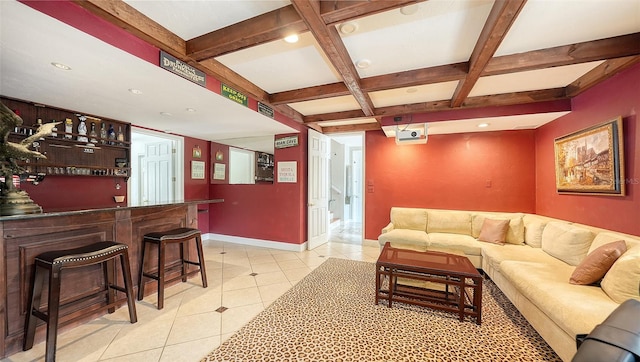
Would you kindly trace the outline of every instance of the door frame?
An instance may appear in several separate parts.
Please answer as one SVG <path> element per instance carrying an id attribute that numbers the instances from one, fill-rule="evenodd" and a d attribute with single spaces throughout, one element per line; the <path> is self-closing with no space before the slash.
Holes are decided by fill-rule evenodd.
<path id="1" fill-rule="evenodd" d="M 175 178 L 174 187 L 174 201 L 179 202 L 184 200 L 184 182 L 185 178 L 184 171 L 184 137 L 157 131 L 150 130 L 132 126 L 131 129 L 131 141 L 132 139 L 131 149 L 134 150 L 134 143 L 137 143 L 136 138 L 136 134 L 142 136 L 142 138 L 151 137 L 155 139 L 168 140 L 172 141 L 175 151 L 174 156 L 172 173 Z M 127 188 L 127 200 L 132 200 L 131 194 L 132 188 L 130 182 Z M 139 175 L 139 170 L 132 169 L 130 180 L 138 175 Z M 131 153 L 130 158 L 133 159 L 139 157 Z M 131 201 L 129 201 L 130 205 L 128 206 L 140 206 L 138 205 L 131 205 Z"/>
<path id="2" fill-rule="evenodd" d="M 330 168 L 329 166 L 331 154 L 330 150 L 331 142 L 330 137 L 309 128 L 308 133 L 308 144 L 307 169 L 308 173 L 307 182 L 307 249 L 311 250 L 329 241 L 329 205 L 330 182 L 329 178 Z M 318 169 L 314 171 L 313 162 L 313 158 L 316 153 L 320 155 L 320 163 Z M 319 186 L 317 199 L 313 197 L 313 182 L 318 182 Z M 320 145 L 317 152 L 313 150 L 313 138 L 318 138 Z M 320 214 L 316 221 L 314 217 L 323 211 L 325 215 Z M 320 217 L 323 217 L 322 221 L 324 224 L 315 222 L 320 221 Z M 313 231 L 318 231 L 315 235 Z M 323 142 L 325 147 L 322 147 Z"/>

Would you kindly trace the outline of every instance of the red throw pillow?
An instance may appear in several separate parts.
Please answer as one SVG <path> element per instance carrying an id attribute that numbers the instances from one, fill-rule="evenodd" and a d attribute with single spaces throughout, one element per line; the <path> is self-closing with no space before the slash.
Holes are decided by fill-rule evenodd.
<path id="1" fill-rule="evenodd" d="M 488 242 L 498 244 L 504 244 L 506 239 L 506 235 L 509 227 L 510 220 L 501 220 L 485 219 L 483 223 L 482 228 L 478 237 L 478 241 Z"/>
<path id="2" fill-rule="evenodd" d="M 587 256 L 576 268 L 572 274 L 569 281 L 571 284 L 584 285 L 592 284 L 602 279 L 614 263 L 626 250 L 626 244 L 624 240 L 619 240 L 601 246 L 591 252 Z"/>

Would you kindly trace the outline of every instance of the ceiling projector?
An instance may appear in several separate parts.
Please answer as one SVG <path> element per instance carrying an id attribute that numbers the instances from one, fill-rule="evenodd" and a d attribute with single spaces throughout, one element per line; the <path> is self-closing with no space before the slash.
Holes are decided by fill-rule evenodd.
<path id="1" fill-rule="evenodd" d="M 425 124 L 424 129 L 416 129 L 396 130 L 396 144 L 400 145 L 413 144 L 427 144 L 427 125 Z"/>

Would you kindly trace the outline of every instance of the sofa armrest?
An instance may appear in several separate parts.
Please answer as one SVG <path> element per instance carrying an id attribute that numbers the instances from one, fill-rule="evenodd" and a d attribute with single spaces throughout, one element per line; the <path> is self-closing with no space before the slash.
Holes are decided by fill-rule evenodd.
<path id="1" fill-rule="evenodd" d="M 381 233 L 383 234 L 388 232 L 394 229 L 394 225 L 391 221 L 389 224 L 382 229 Z"/>

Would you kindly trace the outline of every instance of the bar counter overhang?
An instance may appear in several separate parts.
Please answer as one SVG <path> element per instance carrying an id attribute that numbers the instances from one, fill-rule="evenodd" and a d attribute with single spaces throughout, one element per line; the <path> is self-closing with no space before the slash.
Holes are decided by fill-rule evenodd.
<path id="1" fill-rule="evenodd" d="M 97 241 L 112 240 L 128 245 L 131 270 L 135 293 L 139 287 L 137 283 L 143 234 L 181 227 L 198 228 L 198 205 L 224 202 L 221 198 L 139 206 L 110 207 L 85 210 L 63 211 L 0 217 L 0 255 L 2 259 L 0 270 L 0 359 L 22 350 L 23 332 L 32 270 L 35 256 L 46 251 L 80 247 Z M 104 287 L 100 266 L 96 265 L 92 270 L 82 269 L 65 271 L 62 283 L 61 304 L 72 297 L 92 294 Z M 85 310 L 62 310 L 68 315 L 61 319 L 61 331 L 71 328 L 104 314 L 104 298 L 93 296 L 80 305 Z M 37 328 L 36 342 L 44 340 L 44 323 Z M 177 260 L 179 254 L 177 249 L 167 252 L 167 261 Z M 145 295 L 156 292 L 155 285 L 145 283 Z M 125 304 L 124 293 L 118 293 L 121 304 Z M 189 248 L 188 255 L 196 255 L 196 250 Z M 155 257 L 151 254 L 144 264 Z M 122 275 L 117 268 L 114 276 Z M 154 269 L 156 265 L 152 264 L 148 267 Z"/>

